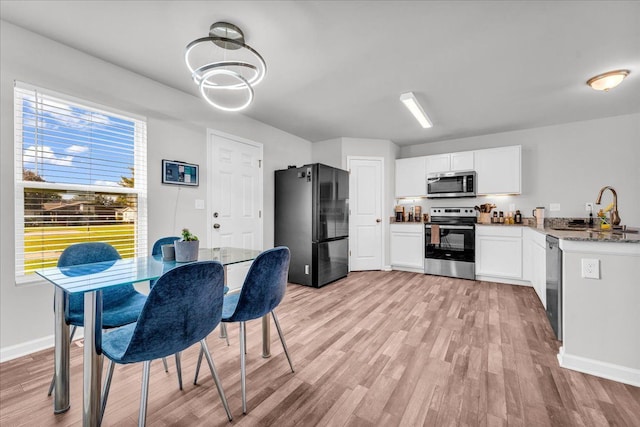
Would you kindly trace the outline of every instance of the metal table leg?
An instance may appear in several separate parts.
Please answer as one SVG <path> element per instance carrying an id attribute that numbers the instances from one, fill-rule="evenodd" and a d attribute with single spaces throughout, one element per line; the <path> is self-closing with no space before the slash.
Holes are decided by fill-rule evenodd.
<path id="1" fill-rule="evenodd" d="M 101 352 L 102 318 L 102 291 L 84 293 L 84 354 L 83 377 L 83 426 L 89 426 L 96 427 L 100 425 L 101 399 L 101 384 L 102 362 Z"/>
<path id="2" fill-rule="evenodd" d="M 54 373 L 55 377 L 54 400 L 54 414 L 63 413 L 69 410 L 70 406 L 70 393 L 69 389 L 70 367 L 70 345 L 69 328 L 65 321 L 65 293 L 61 288 L 55 287 L 54 300 L 55 325 L 54 330 L 55 341 L 54 342 Z"/>

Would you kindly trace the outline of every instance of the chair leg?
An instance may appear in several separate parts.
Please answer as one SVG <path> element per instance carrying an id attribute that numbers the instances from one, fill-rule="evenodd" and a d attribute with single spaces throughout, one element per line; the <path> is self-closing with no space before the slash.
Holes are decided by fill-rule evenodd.
<path id="1" fill-rule="evenodd" d="M 204 353 L 204 351 L 201 347 L 198 358 L 193 384 L 196 385 L 197 385 L 197 381 L 202 360 Z"/>
<path id="2" fill-rule="evenodd" d="M 47 396 L 51 396 L 52 393 L 55 386 L 55 372 L 54 374 L 51 381 Z M 73 340 L 74 335 L 77 329 L 77 326 L 73 325 L 71 330 L 70 337 L 70 342 L 74 341 Z"/>
<path id="3" fill-rule="evenodd" d="M 168 366 L 167 361 L 165 357 L 163 357 L 162 360 L 165 372 L 168 372 Z"/>
<path id="4" fill-rule="evenodd" d="M 111 383 L 115 365 L 113 361 L 109 359 L 108 361 L 107 374 L 103 387 L 101 399 L 101 408 L 100 421 L 101 423 L 105 412 Z"/>
<path id="5" fill-rule="evenodd" d="M 246 407 L 246 325 L 243 320 L 240 324 L 240 351 L 241 373 L 241 384 L 242 406 L 243 414 L 247 414 Z"/>
<path id="6" fill-rule="evenodd" d="M 291 358 L 290 357 L 283 333 L 280 326 L 278 319 L 275 313 L 272 309 L 271 313 L 277 330 L 283 347 L 284 351 L 289 363 L 291 369 L 293 374 L 295 372 L 294 369 Z"/>
<path id="7" fill-rule="evenodd" d="M 143 361 L 143 374 L 141 396 L 138 426 L 140 427 L 145 426 L 146 422 L 147 407 L 148 393 L 149 383 L 150 369 L 151 361 Z"/>
<path id="8" fill-rule="evenodd" d="M 244 343 L 244 353 L 246 356 L 247 352 L 247 340 L 246 329 L 246 325 L 245 323 L 244 333 L 243 331 Z"/>
<path id="9" fill-rule="evenodd" d="M 230 345 L 227 331 L 226 324 L 221 322 L 220 325 L 220 336 L 225 338 L 226 340 L 227 346 L 229 346 Z"/>
<path id="10" fill-rule="evenodd" d="M 228 421 L 232 421 L 232 418 L 222 386 L 216 370 L 214 365 L 212 357 L 210 353 L 205 339 L 200 341 L 201 345 L 201 354 L 204 353 L 208 362 L 211 373 L 219 394 L 224 407 L 228 417 Z"/>
<path id="11" fill-rule="evenodd" d="M 182 353 L 179 352 L 175 353 L 175 355 L 176 367 L 178 379 L 179 387 L 180 390 L 183 390 L 182 380 L 181 367 L 181 354 Z"/>

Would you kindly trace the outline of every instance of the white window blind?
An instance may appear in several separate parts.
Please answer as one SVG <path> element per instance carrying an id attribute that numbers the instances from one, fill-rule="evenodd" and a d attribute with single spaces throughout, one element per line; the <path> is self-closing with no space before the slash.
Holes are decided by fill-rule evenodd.
<path id="1" fill-rule="evenodd" d="M 147 254 L 147 200 L 146 121 L 142 118 L 17 82 L 14 89 L 15 157 L 16 282 L 20 283 L 34 280 L 34 271 L 40 268 L 55 266 L 62 251 L 70 244 L 89 241 L 102 241 L 112 244 L 123 258 Z"/>

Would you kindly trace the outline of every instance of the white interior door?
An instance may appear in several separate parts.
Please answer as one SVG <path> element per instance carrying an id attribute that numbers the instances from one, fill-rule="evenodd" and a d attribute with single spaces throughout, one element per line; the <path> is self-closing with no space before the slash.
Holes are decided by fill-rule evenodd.
<path id="1" fill-rule="evenodd" d="M 365 270 L 382 270 L 383 239 L 383 220 L 382 216 L 383 208 L 383 171 L 384 159 L 375 157 L 366 158 L 358 157 L 348 157 L 347 161 L 350 174 L 350 201 L 350 271 Z"/>
<path id="2" fill-rule="evenodd" d="M 209 169 L 208 232 L 209 247 L 237 247 L 261 250 L 263 243 L 263 227 L 262 212 L 263 208 L 262 145 L 254 142 L 212 131 L 208 132 Z M 227 266 L 227 284 L 232 290 L 240 288 L 251 263 Z"/>

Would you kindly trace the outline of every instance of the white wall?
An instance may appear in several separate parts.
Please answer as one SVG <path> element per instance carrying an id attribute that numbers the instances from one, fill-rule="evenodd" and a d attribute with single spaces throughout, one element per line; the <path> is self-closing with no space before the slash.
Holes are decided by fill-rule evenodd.
<path id="1" fill-rule="evenodd" d="M 311 146 L 310 142 L 241 115 L 218 112 L 197 97 L 181 92 L 5 22 L 0 22 L 0 121 L 1 125 L 0 198 L 3 202 L 0 208 L 0 358 L 24 350 L 33 350 L 52 345 L 53 324 L 52 301 L 53 289 L 47 284 L 16 287 L 14 279 L 14 245 L 13 132 L 13 81 L 18 80 L 96 103 L 147 117 L 148 130 L 149 232 L 150 245 L 157 237 L 175 234 L 184 226 L 201 236 L 206 236 L 206 210 L 194 210 L 195 199 L 206 199 L 206 128 L 214 129 L 264 144 L 264 247 L 273 246 L 273 171 L 291 164 L 302 164 L 311 162 Z M 160 184 L 160 165 L 163 158 L 201 164 L 200 186 L 196 188 L 182 188 Z M 185 208 L 178 210 L 174 221 L 175 203 Z"/>
<path id="2" fill-rule="evenodd" d="M 344 169 L 342 154 L 342 138 L 338 138 L 329 140 L 312 143 L 312 161 L 315 163 L 320 163 L 337 168 Z"/>
<path id="3" fill-rule="evenodd" d="M 531 216 L 531 210 L 537 206 L 546 206 L 546 217 L 585 217 L 584 203 L 595 202 L 599 189 L 607 185 L 611 186 L 618 192 L 618 207 L 623 224 L 640 227 L 640 114 L 627 115 L 547 127 L 402 147 L 400 151 L 401 158 L 514 145 L 522 145 L 522 194 L 518 196 L 485 197 L 474 199 L 448 199 L 446 203 L 454 206 L 473 205 L 492 201 L 498 205 L 498 210 L 508 211 L 508 204 L 512 203 L 527 216 Z M 443 206 L 443 201 L 434 202 L 425 200 L 417 202 L 426 206 L 434 205 Z M 561 210 L 554 212 L 549 211 L 549 203 L 561 203 Z M 613 199 L 608 191 L 602 199 L 603 208 Z"/>

